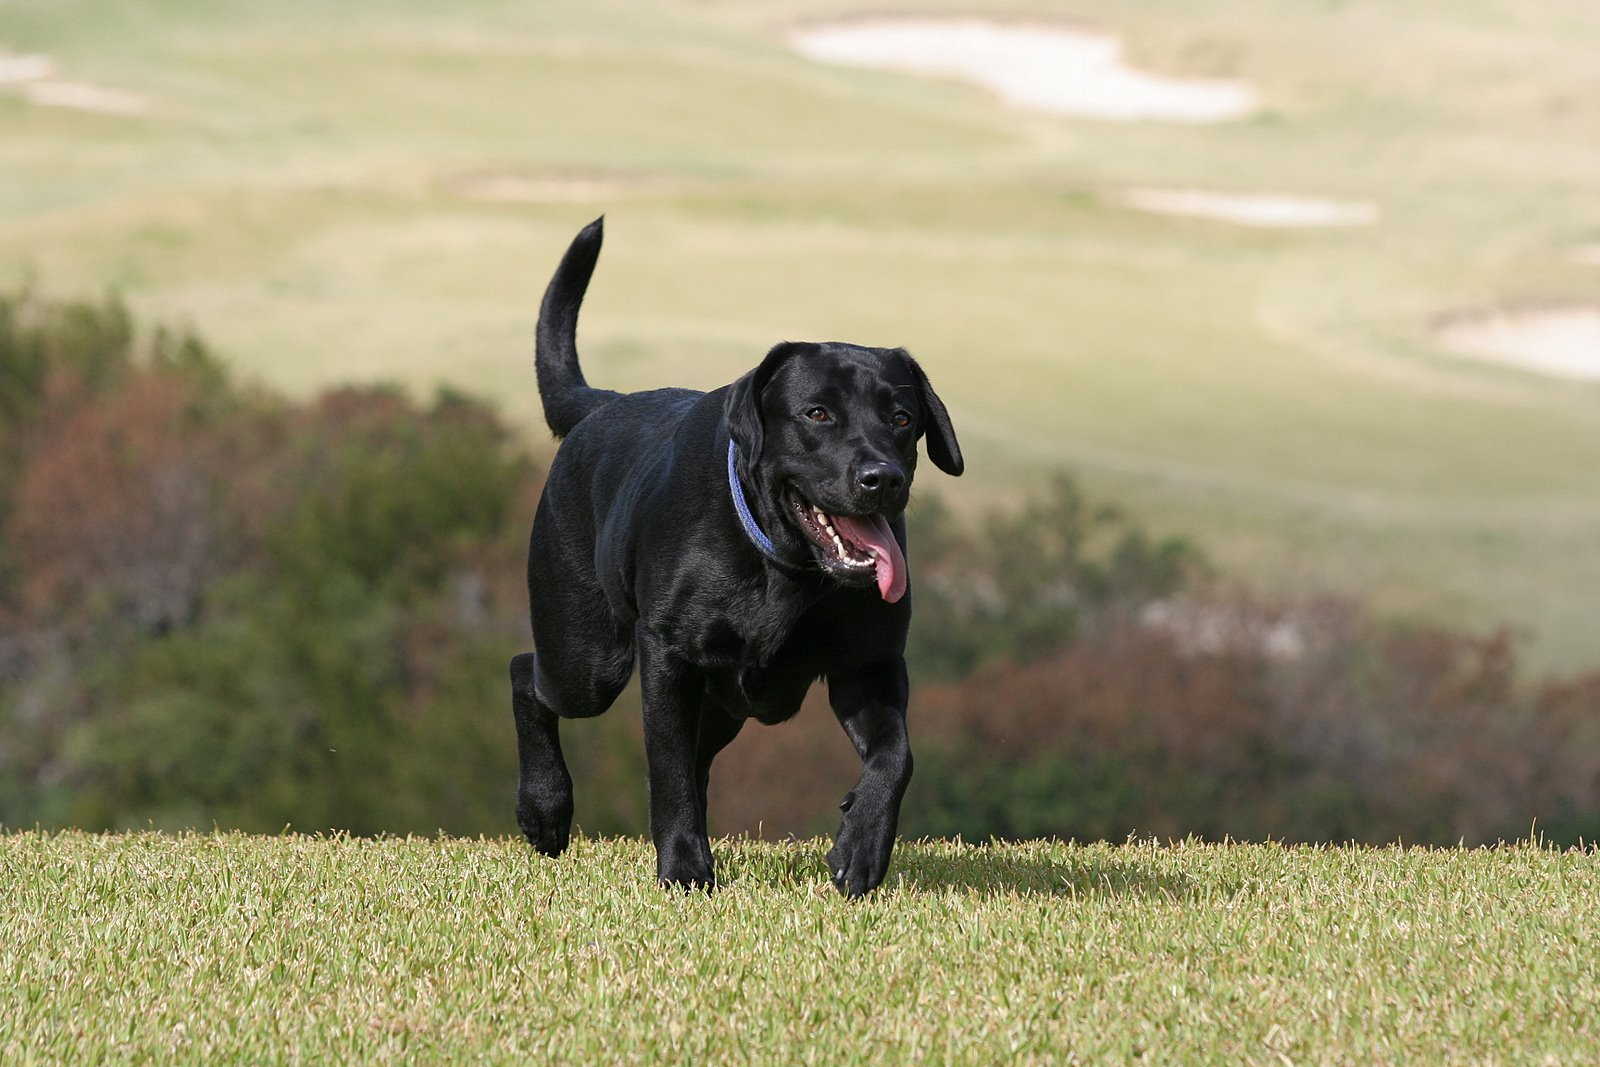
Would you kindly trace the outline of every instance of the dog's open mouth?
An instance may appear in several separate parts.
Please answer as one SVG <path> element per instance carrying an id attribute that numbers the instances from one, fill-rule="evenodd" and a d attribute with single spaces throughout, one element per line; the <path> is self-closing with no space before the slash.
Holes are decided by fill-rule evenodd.
<path id="1" fill-rule="evenodd" d="M 831 572 L 846 579 L 875 580 L 882 598 L 889 603 L 897 602 L 905 593 L 907 586 L 907 570 L 904 557 L 887 522 L 881 515 L 849 516 L 827 514 L 791 488 L 789 501 L 799 527 L 818 548 L 824 567 Z"/>

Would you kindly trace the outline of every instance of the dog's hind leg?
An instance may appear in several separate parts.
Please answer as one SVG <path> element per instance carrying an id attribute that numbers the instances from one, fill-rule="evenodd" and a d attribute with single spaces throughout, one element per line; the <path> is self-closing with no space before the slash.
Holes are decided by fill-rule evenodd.
<path id="1" fill-rule="evenodd" d="M 574 809 L 572 779 L 563 756 L 559 735 L 559 720 L 597 716 L 611 707 L 632 675 L 634 657 L 630 631 L 619 627 L 608 613 L 602 594 L 570 565 L 559 544 L 552 545 L 548 528 L 537 521 L 530 545 L 530 621 L 536 652 L 514 656 L 510 667 L 520 768 L 516 810 L 518 823 L 531 844 L 547 855 L 558 855 L 568 846 Z"/>
<path id="2" fill-rule="evenodd" d="M 539 697 L 535 680 L 538 674 L 536 654 L 522 653 L 513 658 L 510 665 L 513 708 L 520 766 L 516 813 L 519 826 L 530 843 L 546 856 L 558 856 L 569 844 L 573 810 L 573 784 L 563 756 L 558 733 L 559 717 Z"/>

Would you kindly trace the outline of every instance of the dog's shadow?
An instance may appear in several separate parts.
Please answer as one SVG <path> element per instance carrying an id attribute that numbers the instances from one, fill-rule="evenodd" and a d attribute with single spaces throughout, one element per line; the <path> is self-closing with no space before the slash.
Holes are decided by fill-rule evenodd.
<path id="1" fill-rule="evenodd" d="M 1051 842 L 967 846 L 944 841 L 900 841 L 881 892 L 905 891 L 919 893 L 969 892 L 982 895 L 1055 896 L 1090 898 L 1163 898 L 1176 901 L 1204 896 L 1216 890 L 1185 873 L 1159 869 L 1155 860 L 1120 855 L 1121 847 L 1080 847 Z M 798 848 L 753 853 L 742 849 L 719 857 L 719 865 L 727 880 L 774 884 L 812 882 L 826 866 L 826 848 Z"/>
<path id="2" fill-rule="evenodd" d="M 898 848 L 886 884 L 918 892 L 967 891 L 987 895 L 1039 895 L 1106 898 L 1161 897 L 1175 900 L 1192 898 L 1203 892 L 1200 884 L 1185 874 L 1155 869 L 1155 864 L 1127 859 L 1106 848 L 1067 848 L 1058 844 L 980 845 L 954 853 L 944 842 L 909 842 Z"/>

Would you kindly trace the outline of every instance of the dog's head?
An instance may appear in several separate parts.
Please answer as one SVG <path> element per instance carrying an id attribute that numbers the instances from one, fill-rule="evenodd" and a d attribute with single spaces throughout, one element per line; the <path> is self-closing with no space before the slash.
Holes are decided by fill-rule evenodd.
<path id="1" fill-rule="evenodd" d="M 917 442 L 925 437 L 929 459 L 944 472 L 957 476 L 964 470 L 961 452 L 946 409 L 916 362 L 902 349 L 869 348 L 841 343 L 782 343 L 773 348 L 760 365 L 729 387 L 725 405 L 727 424 L 740 456 L 740 474 L 765 515 L 780 528 L 767 530 L 775 543 L 781 538 L 794 551 L 807 551 L 827 573 L 849 584 L 877 585 L 885 601 L 898 601 L 906 589 L 906 565 L 890 526 L 905 510 L 918 457 Z"/>

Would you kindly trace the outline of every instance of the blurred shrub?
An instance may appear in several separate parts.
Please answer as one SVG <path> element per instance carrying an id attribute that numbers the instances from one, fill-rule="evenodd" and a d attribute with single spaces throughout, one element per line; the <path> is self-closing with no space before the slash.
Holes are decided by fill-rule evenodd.
<path id="1" fill-rule="evenodd" d="M 937 497 L 922 497 L 908 513 L 908 539 L 913 549 L 916 614 L 906 653 L 913 677 L 920 680 L 965 676 L 980 664 L 997 661 L 1024 662 L 1070 644 L 1082 627 L 1178 590 L 1206 569 L 1199 551 L 1182 538 L 1153 539 L 1118 509 L 1088 503 L 1073 481 L 1058 475 L 1041 495 L 1028 499 L 1018 511 L 990 513 L 976 529 L 961 525 Z"/>
<path id="2" fill-rule="evenodd" d="M 541 476 L 529 452 L 486 405 L 448 391 L 421 405 L 390 388 L 337 389 L 304 404 L 236 385 L 197 338 L 138 331 L 120 303 L 63 304 L 0 293 L 0 824 L 341 829 L 357 832 L 511 833 L 516 762 L 505 664 L 526 642 L 525 544 Z M 1327 599 L 1274 603 L 1219 585 L 1186 541 L 1155 538 L 1062 479 L 1020 508 L 967 526 L 930 497 L 910 513 L 917 612 L 911 640 L 916 766 L 903 833 L 1122 839 L 1127 833 L 1449 843 L 1525 834 L 1533 822 L 1558 842 L 1600 837 L 1600 673 L 1531 683 L 1521 678 L 1507 637 L 1383 626 L 1353 604 Z M 746 729 L 714 771 L 712 829 L 771 833 L 829 831 L 860 766 L 818 692 L 794 723 Z M 642 832 L 647 824 L 636 688 L 612 714 L 562 731 L 578 787 L 578 823 L 591 832 Z"/>
<path id="3" fill-rule="evenodd" d="M 1562 845 L 1600 838 L 1600 672 L 1529 685 L 1520 681 L 1510 642 L 1503 633 L 1480 638 L 1433 627 L 1397 628 L 1381 624 L 1351 603 L 1326 598 L 1276 604 L 1202 584 L 1178 598 L 1148 602 L 1141 611 L 1101 616 L 1066 645 L 1028 663 L 994 662 L 959 680 L 916 689 L 910 720 L 917 767 L 900 826 L 905 836 L 1038 837 L 1121 840 L 1131 834 L 1249 840 L 1481 843 L 1538 833 Z M 820 700 L 809 716 L 771 733 L 740 739 L 742 764 L 729 774 L 750 785 L 796 773 L 825 778 L 842 794 L 859 771 L 853 753 L 832 743 L 838 729 Z M 824 796 L 786 813 L 758 805 L 765 832 L 820 831 L 837 824 Z M 720 829 L 756 831 L 733 797 L 717 805 Z"/>
<path id="4" fill-rule="evenodd" d="M 504 666 L 526 631 L 521 553 L 539 484 L 538 470 L 507 429 L 484 405 L 449 392 L 420 407 L 392 389 L 344 389 L 303 405 L 233 387 L 219 364 L 193 338 L 139 337 L 119 303 L 55 305 L 15 293 L 0 301 L 0 403 L 6 404 L 0 487 L 0 823 L 105 827 L 153 824 L 379 831 L 502 831 L 508 828 L 515 767 Z"/>

